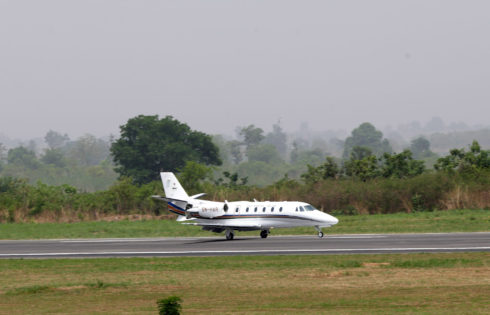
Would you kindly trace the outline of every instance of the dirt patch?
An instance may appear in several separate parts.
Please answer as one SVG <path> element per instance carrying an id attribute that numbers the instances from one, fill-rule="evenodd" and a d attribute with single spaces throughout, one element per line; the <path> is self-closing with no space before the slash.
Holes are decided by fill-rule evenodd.
<path id="1" fill-rule="evenodd" d="M 362 265 L 364 267 L 375 267 L 388 266 L 391 264 L 388 262 L 382 262 L 378 263 L 370 262 L 363 262 Z"/>

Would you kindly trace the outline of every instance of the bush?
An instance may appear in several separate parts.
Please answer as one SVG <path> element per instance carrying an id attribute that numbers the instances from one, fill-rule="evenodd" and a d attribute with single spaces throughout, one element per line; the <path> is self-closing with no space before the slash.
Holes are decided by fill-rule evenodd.
<path id="1" fill-rule="evenodd" d="M 181 298 L 177 296 L 171 296 L 166 298 L 158 300 L 157 303 L 160 315 L 179 315 L 182 308 L 181 304 Z"/>

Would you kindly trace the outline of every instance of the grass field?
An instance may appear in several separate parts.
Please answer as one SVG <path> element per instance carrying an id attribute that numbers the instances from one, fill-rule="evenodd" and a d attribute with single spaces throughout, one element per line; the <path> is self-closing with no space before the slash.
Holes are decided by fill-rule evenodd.
<path id="1" fill-rule="evenodd" d="M 241 313 L 264 314 L 334 313 L 339 314 L 487 314 L 490 307 L 490 253 L 448 253 L 442 254 L 339 255 L 205 257 L 163 258 L 95 259 L 0 260 L 0 314 L 33 314 L 37 313 L 86 314 L 157 313 L 156 300 L 171 295 L 180 296 L 183 300 L 183 309 L 185 314 L 237 314 Z"/>
<path id="2" fill-rule="evenodd" d="M 66 223 L 12 223 L 0 224 L 0 239 L 31 239 L 54 238 L 82 238 L 127 237 L 153 237 L 176 236 L 211 236 L 216 234 L 203 231 L 198 227 L 181 224 L 172 220 L 150 220 L 136 221 L 125 220 L 111 222 L 101 221 Z M 323 230 L 327 233 L 333 234 L 352 233 L 400 233 L 423 232 L 465 232 L 490 231 L 490 210 L 450 210 L 444 211 L 371 215 L 338 216 L 340 222 L 336 226 Z M 316 234 L 314 228 L 294 228 L 292 229 L 276 229 L 272 231 L 273 235 L 283 235 Z M 258 235 L 257 232 L 245 232 L 238 235 Z"/>

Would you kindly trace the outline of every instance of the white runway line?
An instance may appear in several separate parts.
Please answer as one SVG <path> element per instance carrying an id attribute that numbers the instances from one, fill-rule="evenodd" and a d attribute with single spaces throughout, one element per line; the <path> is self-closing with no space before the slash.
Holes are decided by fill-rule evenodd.
<path id="1" fill-rule="evenodd" d="M 382 251 L 432 251 L 436 250 L 441 251 L 447 250 L 451 251 L 458 250 L 490 250 L 490 247 L 433 247 L 419 248 L 380 248 L 358 249 L 308 249 L 286 250 L 230 250 L 216 251 L 212 250 L 206 251 L 168 251 L 134 252 L 135 251 L 127 252 L 114 251 L 104 252 L 78 252 L 44 253 L 14 253 L 0 254 L 0 257 L 24 256 L 28 257 L 45 256 L 67 256 L 100 255 L 98 256 L 107 255 L 180 255 L 187 254 L 185 255 L 214 254 L 243 254 L 266 253 L 285 253 L 326 252 L 359 252 Z"/>

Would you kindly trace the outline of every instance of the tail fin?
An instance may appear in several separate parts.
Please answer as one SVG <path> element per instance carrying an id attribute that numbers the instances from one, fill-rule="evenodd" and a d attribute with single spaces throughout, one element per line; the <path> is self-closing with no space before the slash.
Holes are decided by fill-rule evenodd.
<path id="1" fill-rule="evenodd" d="M 167 198 L 176 199 L 184 201 L 188 201 L 189 197 L 175 176 L 172 172 L 163 172 L 161 173 L 160 173 L 165 193 L 165 194 Z"/>

